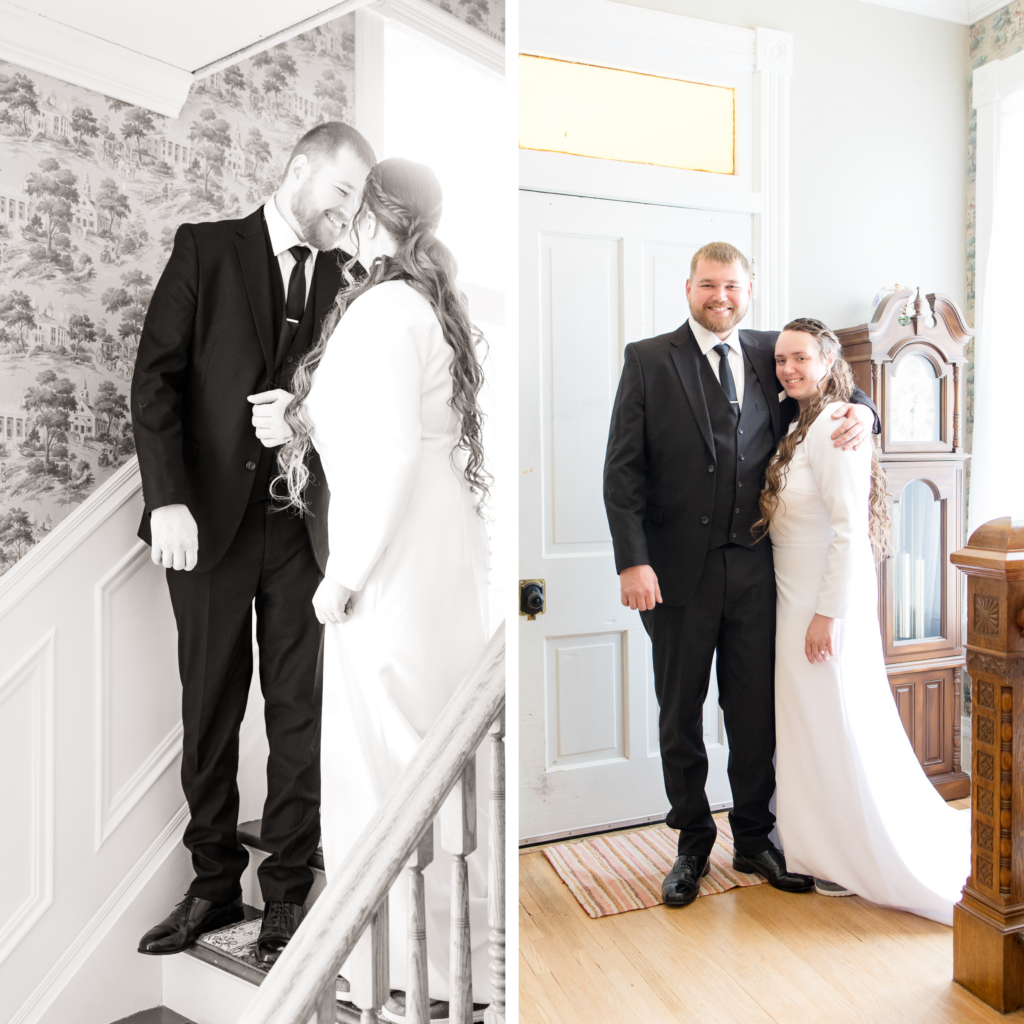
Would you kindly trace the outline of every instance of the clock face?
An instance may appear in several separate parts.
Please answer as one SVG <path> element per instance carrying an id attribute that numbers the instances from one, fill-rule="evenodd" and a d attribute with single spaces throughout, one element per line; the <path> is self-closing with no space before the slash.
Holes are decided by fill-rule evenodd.
<path id="1" fill-rule="evenodd" d="M 910 354 L 899 361 L 891 376 L 892 393 L 889 405 L 890 423 L 890 442 L 900 444 L 936 443 L 941 441 L 941 409 L 940 392 L 941 380 L 936 375 L 932 364 L 924 355 Z"/>

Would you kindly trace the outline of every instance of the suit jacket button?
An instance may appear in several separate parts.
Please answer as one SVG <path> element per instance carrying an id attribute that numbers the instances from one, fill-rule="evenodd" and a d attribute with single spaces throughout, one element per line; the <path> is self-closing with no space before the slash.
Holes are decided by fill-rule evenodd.
<path id="1" fill-rule="evenodd" d="M 708 468 L 708 472 L 710 473 L 714 472 L 715 467 L 713 466 L 715 465 L 709 465 Z"/>
<path id="2" fill-rule="evenodd" d="M 709 522 L 709 517 L 705 516 L 706 517 L 702 517 L 701 522 L 703 525 L 707 525 Z"/>
<path id="3" fill-rule="evenodd" d="M 256 467 L 256 462 L 250 460 L 246 462 L 245 467 L 248 471 L 254 471 Z"/>
<path id="4" fill-rule="evenodd" d="M 739 428 L 738 431 L 739 434 L 744 434 L 744 430 L 741 428 Z"/>
<path id="5" fill-rule="evenodd" d="M 289 355 L 289 356 L 286 357 L 286 362 L 290 364 L 294 361 L 293 357 Z"/>
<path id="6" fill-rule="evenodd" d="M 740 455 L 739 457 L 740 461 L 744 461 L 745 459 L 745 455 L 741 454 Z"/>
<path id="7" fill-rule="evenodd" d="M 732 533 L 732 538 L 735 539 L 737 535 L 735 534 L 737 533 Z"/>

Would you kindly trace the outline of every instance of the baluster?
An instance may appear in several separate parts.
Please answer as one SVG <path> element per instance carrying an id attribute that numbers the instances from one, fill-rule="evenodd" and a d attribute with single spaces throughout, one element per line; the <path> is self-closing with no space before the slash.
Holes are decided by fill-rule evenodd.
<path id="1" fill-rule="evenodd" d="M 505 1020 L 505 744 L 505 716 L 502 710 L 490 728 L 491 780 L 488 889 L 489 954 L 491 970 L 492 998 L 484 1017 L 485 1024 L 504 1024 Z"/>
<path id="2" fill-rule="evenodd" d="M 452 874 L 450 992 L 449 1020 L 454 1024 L 473 1024 L 471 944 L 469 910 L 468 866 L 465 858 L 476 849 L 475 756 L 469 761 L 441 810 L 441 836 L 443 849 L 453 855 Z"/>
<path id="3" fill-rule="evenodd" d="M 389 996 L 389 972 L 388 897 L 385 896 L 375 913 L 368 928 L 359 939 L 348 962 L 351 970 L 351 982 L 350 1001 L 361 1010 L 360 1024 L 378 1024 L 378 1012 Z"/>
<path id="4" fill-rule="evenodd" d="M 336 991 L 336 978 L 332 977 L 328 985 L 323 988 L 317 1001 L 315 1020 L 315 1024 L 335 1024 L 337 1000 Z"/>
<path id="5" fill-rule="evenodd" d="M 433 823 L 430 823 L 408 865 L 410 877 L 410 902 L 407 991 L 406 996 L 406 1024 L 429 1024 L 428 970 L 427 962 L 425 896 L 423 870 L 433 861 Z"/>

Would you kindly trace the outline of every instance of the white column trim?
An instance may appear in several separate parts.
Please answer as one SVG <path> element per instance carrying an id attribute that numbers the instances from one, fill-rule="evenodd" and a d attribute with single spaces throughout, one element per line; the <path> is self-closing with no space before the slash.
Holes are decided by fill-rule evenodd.
<path id="1" fill-rule="evenodd" d="M 754 216 L 755 321 L 758 328 L 764 330 L 779 330 L 788 320 L 789 298 L 789 242 L 790 230 L 789 155 L 789 82 L 793 67 L 793 38 L 790 33 L 758 27 L 756 31 L 755 104 L 755 188 L 763 197 L 763 210 Z"/>
<path id="2" fill-rule="evenodd" d="M 975 332 L 980 332 L 983 321 L 988 258 L 992 232 L 994 196 L 999 157 L 1002 116 L 998 103 L 1024 86 L 1024 51 L 1005 59 L 992 61 L 975 69 L 973 73 L 973 104 L 977 111 L 975 229 Z"/>
<path id="3" fill-rule="evenodd" d="M 6 0 L 0 0 L 0 59 L 101 93 L 173 118 L 177 117 L 187 97 L 193 78 L 192 73 L 14 5 Z"/>

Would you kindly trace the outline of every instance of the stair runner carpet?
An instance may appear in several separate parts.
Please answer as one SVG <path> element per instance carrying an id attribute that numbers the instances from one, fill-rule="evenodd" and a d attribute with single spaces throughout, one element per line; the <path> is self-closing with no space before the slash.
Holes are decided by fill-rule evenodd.
<path id="1" fill-rule="evenodd" d="M 549 846 L 542 851 L 557 873 L 589 916 L 596 918 L 662 905 L 661 883 L 676 859 L 678 833 L 665 826 L 603 836 Z M 761 884 L 765 880 L 759 875 L 735 871 L 732 866 L 733 842 L 728 820 L 716 819 L 718 835 L 711 857 L 710 873 L 702 879 L 699 896 L 718 894 L 733 888 Z"/>

